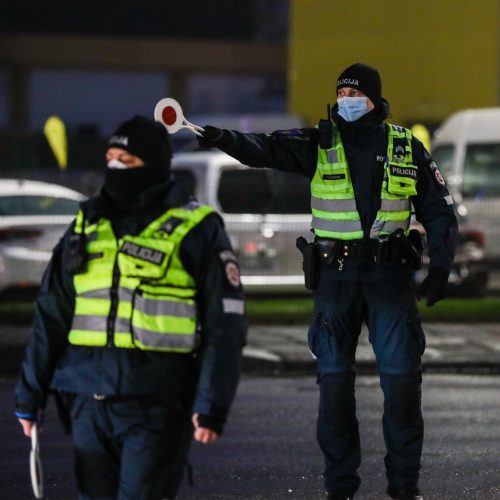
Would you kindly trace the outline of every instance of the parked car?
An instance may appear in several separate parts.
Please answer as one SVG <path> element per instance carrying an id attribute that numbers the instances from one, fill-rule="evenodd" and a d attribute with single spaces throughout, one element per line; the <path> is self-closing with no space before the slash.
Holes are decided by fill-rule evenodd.
<path id="1" fill-rule="evenodd" d="M 301 256 L 295 245 L 296 238 L 301 235 L 312 241 L 309 180 L 304 176 L 267 169 L 255 169 L 245 166 L 226 154 L 215 150 L 176 154 L 173 161 L 173 173 L 199 201 L 215 207 L 223 217 L 241 267 L 243 284 L 249 293 L 263 293 L 283 292 L 287 293 L 306 292 L 302 270 Z M 484 239 L 481 233 L 464 228 L 460 232 L 460 244 L 455 265 L 450 277 L 451 287 L 465 295 L 484 294 L 487 278 L 482 261 L 484 254 Z M 416 274 L 416 281 L 422 281 L 426 269 Z M 424 258 L 426 266 L 429 259 Z"/>
<path id="2" fill-rule="evenodd" d="M 38 181 L 15 179 L 0 179 L 0 296 L 11 296 L 20 292 L 35 292 L 39 287 L 41 278 L 51 256 L 53 249 L 77 213 L 79 202 L 86 198 L 83 194 L 62 186 Z"/>

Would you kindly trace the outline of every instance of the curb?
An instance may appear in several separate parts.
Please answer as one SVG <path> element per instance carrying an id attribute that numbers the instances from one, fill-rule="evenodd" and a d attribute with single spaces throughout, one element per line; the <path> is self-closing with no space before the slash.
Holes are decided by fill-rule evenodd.
<path id="1" fill-rule="evenodd" d="M 272 361 L 246 355 L 243 359 L 242 373 L 253 375 L 282 376 L 295 376 L 314 375 L 316 372 L 316 364 L 314 360 L 290 360 L 280 359 L 276 361 Z M 480 361 L 445 362 L 423 362 L 422 367 L 422 373 L 441 374 L 487 375 L 500 375 L 500 362 Z M 359 375 L 374 375 L 378 374 L 377 368 L 375 362 L 369 361 L 358 361 L 356 364 L 356 373 Z"/>
<path id="2" fill-rule="evenodd" d="M 277 355 L 265 356 L 251 352 L 244 355 L 242 365 L 242 373 L 252 375 L 275 376 L 295 376 L 314 375 L 316 371 L 316 362 L 312 359 L 302 359 L 287 360 Z M 422 373 L 445 374 L 490 375 L 500 375 L 500 362 L 474 360 L 476 361 L 424 361 L 422 367 Z M 17 374 L 24 356 L 25 345 L 12 345 L 0 348 L 0 374 L 9 375 Z M 374 375 L 378 374 L 375 362 L 362 360 L 356 362 L 356 374 L 361 375 Z"/>

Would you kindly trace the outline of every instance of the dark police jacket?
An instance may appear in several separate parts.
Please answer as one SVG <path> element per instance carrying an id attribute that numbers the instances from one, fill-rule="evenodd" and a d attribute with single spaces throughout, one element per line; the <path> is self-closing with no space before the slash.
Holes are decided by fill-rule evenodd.
<path id="1" fill-rule="evenodd" d="M 180 256 L 185 269 L 195 279 L 201 334 L 201 347 L 193 354 L 183 354 L 115 348 L 75 346 L 68 343 L 75 301 L 75 292 L 72 273 L 68 271 L 69 239 L 74 230 L 72 225 L 54 250 L 52 258 L 43 278 L 40 292 L 37 299 L 32 334 L 21 369 L 21 374 L 16 387 L 16 413 L 33 413 L 36 408 L 44 408 L 49 391 L 92 395 L 99 394 L 110 396 L 154 396 L 167 401 L 194 401 L 192 411 L 200 414 L 200 424 L 220 431 L 227 415 L 236 390 L 240 371 L 242 349 L 246 338 L 247 324 L 242 307 L 244 298 L 242 288 L 235 274 L 234 255 L 221 219 L 216 213 L 206 217 L 186 235 L 181 243 Z M 91 224 L 103 216 L 111 220 L 116 239 L 125 235 L 137 235 L 150 223 L 169 208 L 186 204 L 190 199 L 178 184 L 170 180 L 142 193 L 140 206 L 132 212 L 122 212 L 109 200 L 104 192 L 84 203 L 85 215 Z"/>
<path id="2" fill-rule="evenodd" d="M 357 207 L 366 239 L 381 203 L 381 191 L 388 136 L 387 127 L 383 122 L 388 113 L 388 105 L 384 103 L 384 109 L 374 110 L 355 122 L 348 123 L 334 112 L 334 118 L 337 123 L 345 150 L 355 193 Z M 452 200 L 444 180 L 435 163 L 420 141 L 412 137 L 413 163 L 418 167 L 417 186 L 417 195 L 410 197 L 416 218 L 426 230 L 431 267 L 439 268 L 449 273 L 453 262 L 457 236 L 457 222 Z M 316 170 L 320 137 L 318 127 L 276 131 L 270 134 L 246 134 L 235 131 L 224 130 L 222 135 L 216 146 L 241 162 L 252 167 L 266 167 L 301 174 L 313 179 Z M 379 269 L 369 263 L 354 259 L 346 263 L 344 271 L 337 273 L 339 279 L 387 279 L 389 274 L 395 275 L 400 274 L 400 269 Z"/>

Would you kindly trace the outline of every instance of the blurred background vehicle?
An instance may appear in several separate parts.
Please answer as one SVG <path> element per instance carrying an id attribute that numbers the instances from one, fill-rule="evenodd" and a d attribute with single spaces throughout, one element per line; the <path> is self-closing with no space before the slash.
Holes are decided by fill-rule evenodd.
<path id="1" fill-rule="evenodd" d="M 484 297 L 487 292 L 490 275 L 490 271 L 489 266 L 485 259 L 485 234 L 481 231 L 470 227 L 465 223 L 464 218 L 458 215 L 459 226 L 458 241 L 457 249 L 452 269 L 449 277 L 450 295 L 458 297 Z M 423 265 L 421 270 L 416 271 L 414 277 L 417 284 L 421 283 L 427 274 L 429 262 L 429 258 L 426 245 L 423 256 Z M 411 226 L 421 232 L 425 242 L 425 231 L 419 222 L 413 221 Z"/>
<path id="2" fill-rule="evenodd" d="M 173 161 L 173 173 L 199 201 L 215 207 L 222 215 L 241 267 L 243 284 L 248 292 L 286 292 L 293 293 L 305 291 L 302 271 L 301 256 L 295 245 L 296 237 L 309 234 L 310 214 L 309 180 L 301 175 L 286 174 L 270 169 L 252 169 L 243 165 L 233 158 L 219 151 L 210 150 L 177 154 Z"/>
<path id="3" fill-rule="evenodd" d="M 499 222 L 500 206 L 500 107 L 489 108 L 465 109 L 449 116 L 435 132 L 432 141 L 432 155 L 447 180 L 450 191 L 457 205 L 457 209 L 465 225 L 486 235 L 484 244 L 485 260 L 492 268 L 500 269 L 500 226 Z"/>
<path id="4" fill-rule="evenodd" d="M 222 152 L 213 150 L 178 153 L 174 158 L 174 175 L 202 202 L 215 207 L 223 216 L 242 269 L 242 280 L 248 293 L 308 293 L 303 284 L 301 256 L 295 245 L 296 238 L 301 235 L 310 240 L 314 237 L 310 231 L 310 203 L 309 180 L 305 177 L 269 169 L 250 169 Z M 51 256 L 52 250 L 76 214 L 79 202 L 85 199 L 84 195 L 74 190 L 52 183 L 15 179 L 0 179 L 0 299 L 32 297 L 38 290 L 41 278 Z M 469 224 L 466 217 L 460 215 L 459 244 L 450 280 L 452 294 L 458 296 L 484 296 L 488 287 L 489 270 L 485 256 L 485 232 Z M 421 282 L 425 276 L 429 258 L 424 253 L 424 268 L 415 274 L 416 283 Z M 415 222 L 411 225 L 423 232 L 422 226 Z M 465 205 L 459 204 L 459 212 L 465 213 Z"/>
<path id="5" fill-rule="evenodd" d="M 85 199 L 84 195 L 74 190 L 56 184 L 20 179 L 0 179 L 0 298 L 29 297 L 38 290 L 43 273 L 51 257 L 53 249 L 77 213 L 79 202 Z"/>
<path id="6" fill-rule="evenodd" d="M 296 174 L 284 173 L 270 169 L 251 169 L 221 151 L 210 150 L 176 154 L 173 161 L 173 173 L 199 201 L 215 207 L 223 216 L 241 267 L 243 284 L 249 293 L 308 293 L 304 286 L 302 271 L 302 257 L 295 245 L 296 238 L 301 235 L 312 241 L 313 236 L 310 230 L 310 198 L 309 181 L 306 177 Z M 481 296 L 485 294 L 488 278 L 488 270 L 484 263 L 484 234 L 480 231 L 470 229 L 460 220 L 459 246 L 450 279 L 452 294 L 463 296 Z M 429 258 L 424 255 L 424 268 L 415 275 L 416 282 L 421 282 L 425 276 Z M 414 222 L 414 227 L 424 230 Z"/>

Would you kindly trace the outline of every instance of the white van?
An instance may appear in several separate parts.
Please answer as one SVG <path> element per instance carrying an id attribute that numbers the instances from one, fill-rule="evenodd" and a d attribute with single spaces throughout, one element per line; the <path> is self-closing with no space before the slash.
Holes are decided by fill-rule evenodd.
<path id="1" fill-rule="evenodd" d="M 495 108 L 482 108 L 462 110 L 451 115 L 435 132 L 432 143 L 432 155 L 447 180 L 451 193 L 456 201 L 459 214 L 465 217 L 466 224 L 471 230 L 477 229 L 486 235 L 485 249 L 487 261 L 500 262 L 500 107 Z"/>

